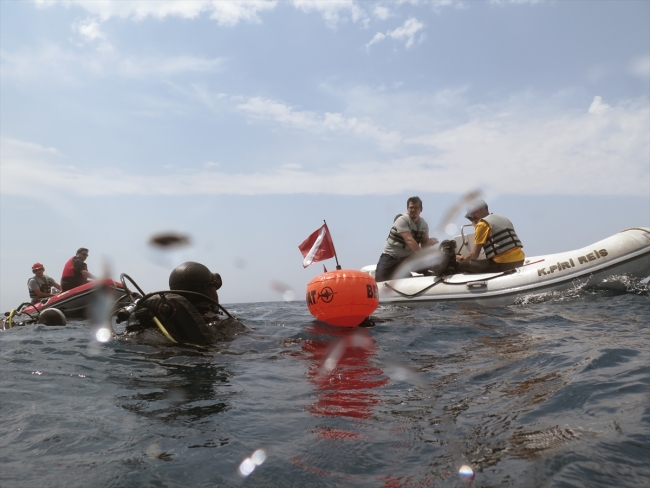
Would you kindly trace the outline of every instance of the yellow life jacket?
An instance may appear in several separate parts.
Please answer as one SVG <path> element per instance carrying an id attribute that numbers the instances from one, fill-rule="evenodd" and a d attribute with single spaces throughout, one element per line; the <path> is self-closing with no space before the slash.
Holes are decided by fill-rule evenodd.
<path id="1" fill-rule="evenodd" d="M 483 247 L 487 259 L 494 257 L 516 247 L 524 248 L 516 233 L 513 225 L 511 221 L 505 217 L 495 214 L 491 214 L 481 219 L 489 225 L 491 231 L 489 236 Z"/>

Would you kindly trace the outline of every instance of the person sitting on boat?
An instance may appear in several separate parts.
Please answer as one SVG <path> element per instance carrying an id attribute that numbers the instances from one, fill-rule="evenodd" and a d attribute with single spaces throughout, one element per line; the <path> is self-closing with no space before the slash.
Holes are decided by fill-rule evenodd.
<path id="1" fill-rule="evenodd" d="M 213 273 L 204 265 L 194 262 L 186 262 L 174 269 L 169 278 L 170 292 L 157 292 L 146 295 L 137 305 L 132 313 L 126 330 L 127 334 L 151 343 L 162 344 L 167 342 L 202 345 L 230 339 L 249 330 L 246 326 L 228 313 L 219 303 L 217 290 L 222 286 L 221 276 L 217 273 Z"/>
<path id="2" fill-rule="evenodd" d="M 423 209 L 420 197 L 414 196 L 407 199 L 407 213 L 396 216 L 375 271 L 375 280 L 379 282 L 389 280 L 402 262 L 419 251 L 438 242 L 436 238 L 430 238 L 428 224 L 420 215 Z"/>
<path id="3" fill-rule="evenodd" d="M 53 293 L 52 289 L 61 290 L 61 285 L 56 282 L 50 277 L 44 274 L 45 268 L 41 263 L 37 262 L 32 265 L 32 272 L 36 275 L 32 277 L 27 281 L 31 303 L 35 303 L 44 298 L 48 298 L 53 296 L 57 293 Z"/>
<path id="4" fill-rule="evenodd" d="M 514 229 L 512 222 L 504 216 L 489 213 L 487 202 L 478 199 L 469 209 L 465 217 L 470 220 L 475 227 L 474 240 L 474 245 L 471 253 L 466 256 L 457 256 L 458 267 L 460 272 L 471 273 L 487 273 L 507 271 L 523 265 L 525 257 L 523 246 Z M 484 250 L 487 259 L 478 259 L 480 250 Z"/>
<path id="5" fill-rule="evenodd" d="M 88 270 L 87 265 L 85 262 L 89 253 L 88 249 L 82 247 L 77 250 L 76 255 L 69 259 L 66 263 L 63 270 L 61 281 L 62 287 L 62 291 L 67 291 L 82 285 L 95 278 Z"/>

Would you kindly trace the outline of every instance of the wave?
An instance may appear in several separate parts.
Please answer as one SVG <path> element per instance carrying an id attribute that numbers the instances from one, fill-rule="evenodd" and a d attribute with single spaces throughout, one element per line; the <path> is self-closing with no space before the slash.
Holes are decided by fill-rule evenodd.
<path id="1" fill-rule="evenodd" d="M 515 305 L 525 305 L 548 302 L 558 302 L 570 300 L 577 300 L 589 297 L 602 297 L 625 294 L 631 294 L 643 296 L 649 296 L 650 281 L 650 277 L 642 278 L 630 277 L 626 275 L 613 275 L 604 279 L 599 283 L 595 285 L 585 283 L 577 284 L 571 289 L 553 291 L 541 293 L 533 293 L 520 296 L 515 300 Z"/>

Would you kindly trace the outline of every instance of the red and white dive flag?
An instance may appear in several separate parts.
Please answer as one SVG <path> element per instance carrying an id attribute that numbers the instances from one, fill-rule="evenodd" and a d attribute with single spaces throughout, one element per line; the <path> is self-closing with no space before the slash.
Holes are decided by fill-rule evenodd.
<path id="1" fill-rule="evenodd" d="M 315 262 L 322 261 L 336 256 L 335 250 L 331 236 L 326 223 L 322 227 L 310 235 L 304 242 L 299 245 L 299 249 L 304 257 L 303 263 L 302 263 L 305 268 Z"/>

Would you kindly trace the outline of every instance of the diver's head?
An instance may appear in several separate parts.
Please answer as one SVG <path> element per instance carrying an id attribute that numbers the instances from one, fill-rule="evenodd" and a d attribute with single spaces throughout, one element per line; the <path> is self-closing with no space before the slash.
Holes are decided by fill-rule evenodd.
<path id="1" fill-rule="evenodd" d="M 218 301 L 217 291 L 222 285 L 222 281 L 221 276 L 217 273 L 213 273 L 205 266 L 199 263 L 193 262 L 185 262 L 174 269 L 170 275 L 169 280 L 169 284 L 170 290 L 176 290 L 191 291 L 199 293 Z M 199 297 L 186 296 L 191 302 L 195 302 Z"/>

